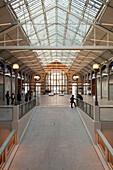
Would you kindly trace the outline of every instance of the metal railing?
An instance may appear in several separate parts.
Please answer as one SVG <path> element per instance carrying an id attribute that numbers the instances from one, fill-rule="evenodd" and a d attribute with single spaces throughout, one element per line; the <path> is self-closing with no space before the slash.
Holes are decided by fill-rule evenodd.
<path id="1" fill-rule="evenodd" d="M 85 102 L 82 100 L 77 99 L 77 106 L 90 117 L 93 119 L 94 119 L 94 106 L 90 104 Z"/>
<path id="2" fill-rule="evenodd" d="M 19 120 L 21 118 L 27 113 L 34 107 L 36 106 L 36 99 L 32 99 L 32 100 L 27 102 L 20 105 L 19 106 Z"/>
<path id="3" fill-rule="evenodd" d="M 97 145 L 99 148 L 107 164 L 109 165 L 110 169 L 113 169 L 113 149 L 103 134 L 99 129 L 95 130 L 97 131 Z"/>
<path id="4" fill-rule="evenodd" d="M 5 165 L 12 151 L 13 150 L 16 143 L 16 130 L 12 130 L 12 131 L 7 138 L 3 144 L 0 149 L 0 169 L 2 169 Z"/>

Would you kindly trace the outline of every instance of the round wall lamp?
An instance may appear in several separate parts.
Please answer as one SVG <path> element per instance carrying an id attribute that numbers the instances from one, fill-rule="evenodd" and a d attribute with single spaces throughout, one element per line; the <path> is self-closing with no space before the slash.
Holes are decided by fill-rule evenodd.
<path id="1" fill-rule="evenodd" d="M 34 75 L 34 79 L 39 80 L 42 78 L 38 75 L 36 75 L 35 77 Z"/>
<path id="2" fill-rule="evenodd" d="M 80 77 L 76 75 L 72 75 L 74 76 L 72 77 L 74 81 L 78 79 Z"/>
<path id="3" fill-rule="evenodd" d="M 99 65 L 98 64 L 94 64 L 93 67 L 94 70 L 98 70 L 99 69 Z"/>
<path id="4" fill-rule="evenodd" d="M 13 69 L 15 70 L 19 69 L 19 65 L 17 64 L 13 64 Z"/>

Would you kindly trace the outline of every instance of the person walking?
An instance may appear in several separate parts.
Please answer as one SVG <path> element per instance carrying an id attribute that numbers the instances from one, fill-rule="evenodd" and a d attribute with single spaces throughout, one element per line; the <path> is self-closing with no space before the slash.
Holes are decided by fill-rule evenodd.
<path id="1" fill-rule="evenodd" d="M 10 102 L 9 97 L 10 99 L 9 95 L 9 92 L 8 90 L 5 96 L 7 101 L 7 105 L 9 105 L 9 100 Z"/>
<path id="2" fill-rule="evenodd" d="M 11 103 L 13 106 L 14 102 L 15 96 L 13 92 L 11 95 Z"/>
<path id="3" fill-rule="evenodd" d="M 71 108 L 73 108 L 73 102 L 75 107 L 76 107 L 76 105 L 74 101 L 75 99 L 73 94 L 71 98 L 70 97 Z"/>

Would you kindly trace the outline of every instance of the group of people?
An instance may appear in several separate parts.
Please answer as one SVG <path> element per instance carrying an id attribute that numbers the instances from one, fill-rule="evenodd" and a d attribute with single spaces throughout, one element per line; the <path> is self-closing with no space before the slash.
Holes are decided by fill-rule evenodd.
<path id="1" fill-rule="evenodd" d="M 5 94 L 7 105 L 9 105 L 10 104 L 10 100 L 11 98 L 11 105 L 13 105 L 15 100 L 15 95 L 13 91 L 10 97 L 9 92 L 8 90 L 6 94 L 6 96 Z M 26 101 L 31 100 L 32 96 L 32 91 L 29 90 L 25 95 L 25 102 L 28 102 Z M 21 100 L 22 102 L 21 95 L 18 91 L 17 98 L 17 104 L 20 105 Z"/>
<path id="2" fill-rule="evenodd" d="M 78 100 L 83 100 L 83 97 L 79 94 L 77 94 L 77 99 L 73 97 L 75 96 L 73 94 L 71 98 L 70 97 L 71 108 L 73 108 L 73 103 L 76 108 L 76 105 L 75 100 L 80 99 Z"/>
<path id="3" fill-rule="evenodd" d="M 32 91 L 29 90 L 28 93 L 25 94 L 25 102 L 27 102 L 29 100 L 30 101 L 32 97 Z"/>
<path id="4" fill-rule="evenodd" d="M 9 105 L 10 104 L 10 100 L 11 98 L 11 105 L 15 104 L 14 103 L 15 97 L 15 95 L 13 91 L 10 97 L 9 92 L 8 90 L 6 94 L 6 96 L 5 94 L 7 105 Z M 17 96 L 17 100 L 18 104 L 20 104 L 21 98 L 21 96 L 19 92 L 18 92 Z"/>

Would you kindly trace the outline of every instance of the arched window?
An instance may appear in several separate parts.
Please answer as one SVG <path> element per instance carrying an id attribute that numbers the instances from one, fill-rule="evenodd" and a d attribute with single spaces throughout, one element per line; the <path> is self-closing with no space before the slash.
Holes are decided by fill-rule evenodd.
<path id="1" fill-rule="evenodd" d="M 50 71 L 46 74 L 45 81 L 45 92 L 47 93 L 51 92 L 57 94 L 62 93 L 66 93 L 67 95 L 68 91 L 68 87 L 67 74 L 63 71 L 59 69 L 54 69 Z"/>

